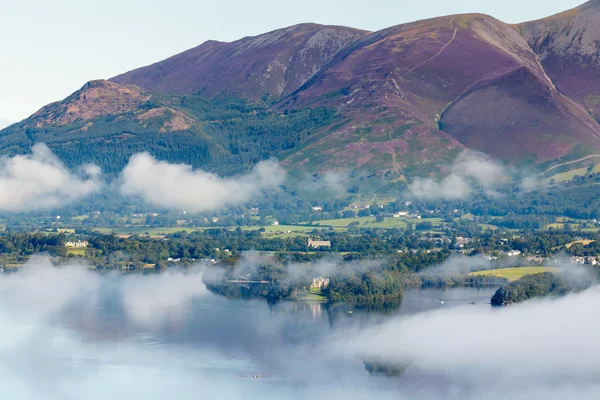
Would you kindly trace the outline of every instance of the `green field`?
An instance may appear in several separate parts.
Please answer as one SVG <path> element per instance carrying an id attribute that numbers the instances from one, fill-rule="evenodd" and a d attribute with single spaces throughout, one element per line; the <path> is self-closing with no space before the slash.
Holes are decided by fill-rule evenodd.
<path id="1" fill-rule="evenodd" d="M 317 226 L 324 227 L 343 228 L 347 228 L 350 223 L 358 223 L 357 228 L 380 228 L 384 229 L 401 228 L 406 228 L 408 223 L 408 219 L 400 218 L 386 217 L 383 222 L 377 222 L 375 217 L 372 216 L 368 217 L 347 218 L 327 220 L 315 221 L 314 224 L 320 224 Z M 409 221 L 415 224 L 425 222 L 429 222 L 438 227 L 442 222 L 442 218 L 424 218 L 422 219 L 414 219 Z"/>
<path id="2" fill-rule="evenodd" d="M 521 267 L 517 268 L 508 268 L 471 272 L 468 276 L 482 276 L 502 278 L 508 279 L 510 281 L 515 281 L 521 278 L 526 275 L 534 274 L 538 274 L 546 272 L 553 272 L 555 273 L 559 271 L 558 268 L 552 267 Z"/>
<path id="3" fill-rule="evenodd" d="M 287 225 L 279 225 L 275 226 L 264 226 L 265 231 L 262 236 L 275 236 L 288 235 L 293 236 L 306 235 L 306 234 L 322 227 L 317 226 L 309 226 Z M 244 230 L 255 231 L 261 228 L 257 226 L 249 226 L 245 227 L 240 227 Z"/>
<path id="4" fill-rule="evenodd" d="M 327 298 L 320 293 L 322 293 L 320 288 L 311 288 L 308 294 L 301 298 L 302 301 L 322 302 L 326 302 Z"/>
<path id="5" fill-rule="evenodd" d="M 336 231 L 346 231 L 350 223 L 358 223 L 357 228 L 379 228 L 383 229 L 402 228 L 407 228 L 407 220 L 400 218 L 387 218 L 382 222 L 377 222 L 375 217 L 360 217 L 358 218 L 351 218 L 315 221 L 312 225 L 284 225 L 268 226 L 262 227 L 266 230 L 261 234 L 265 237 L 275 237 L 282 238 L 302 236 L 308 236 L 310 232 L 323 229 L 332 228 Z M 161 227 L 156 228 L 142 227 L 131 227 L 127 228 L 95 228 L 94 231 L 103 234 L 128 235 L 148 235 L 152 236 L 173 234 L 174 233 L 183 231 L 190 232 L 201 231 L 209 228 Z M 430 222 L 435 226 L 441 225 L 443 219 L 437 218 L 427 218 L 429 219 L 410 220 L 415 224 L 421 222 Z M 255 231 L 262 228 L 258 226 L 242 226 L 241 228 L 246 231 Z M 233 231 L 237 227 L 228 227 Z"/>
<path id="6" fill-rule="evenodd" d="M 548 181 L 552 179 L 557 183 L 568 182 L 572 180 L 577 176 L 586 176 L 588 173 L 588 168 L 580 168 L 576 169 L 562 173 L 551 176 Z M 600 164 L 596 164 L 590 173 L 596 173 L 600 172 Z"/>
<path id="7" fill-rule="evenodd" d="M 576 244 L 581 244 L 585 246 L 590 244 L 594 242 L 594 240 L 580 240 L 576 241 L 569 243 L 564 246 L 567 248 L 569 248 Z"/>
<path id="8" fill-rule="evenodd" d="M 565 223 L 551 223 L 553 224 L 548 224 L 546 227 L 546 229 L 550 229 L 551 228 L 560 230 L 565 228 Z M 578 224 L 574 224 L 572 223 L 570 224 L 572 229 L 577 229 L 581 226 Z"/>
<path id="9" fill-rule="evenodd" d="M 68 248 L 67 251 L 67 255 L 85 256 L 85 248 Z"/>
<path id="10" fill-rule="evenodd" d="M 376 222 L 376 217 L 359 217 L 357 218 L 348 218 L 328 220 L 315 221 L 314 224 L 318 224 L 323 227 L 345 228 L 352 223 L 358 223 L 358 228 L 406 228 L 406 224 L 405 220 L 398 218 L 387 218 L 382 222 Z"/>
<path id="11" fill-rule="evenodd" d="M 494 230 L 494 231 L 499 229 L 498 226 L 490 224 L 479 224 L 480 227 L 484 230 Z"/>
<path id="12" fill-rule="evenodd" d="M 385 218 L 383 222 L 377 222 L 375 217 L 365 217 L 338 219 L 315 221 L 311 226 L 306 223 L 299 225 L 277 225 L 265 226 L 262 236 L 284 238 L 302 236 L 308 236 L 310 232 L 317 230 L 332 228 L 336 231 L 346 231 L 350 223 L 358 223 L 357 228 L 378 228 L 383 229 L 402 228 L 406 228 L 409 221 L 414 224 L 425 222 L 430 222 L 434 226 L 439 226 L 443 223 L 441 218 L 428 218 L 407 220 L 402 218 Z M 129 227 L 127 228 L 95 228 L 94 231 L 103 234 L 128 235 L 147 235 L 154 236 L 167 235 L 183 231 L 190 232 L 202 231 L 209 228 L 203 227 L 194 228 L 180 227 L 160 227 L 156 228 L 142 227 Z M 262 228 L 258 226 L 242 226 L 241 229 L 248 231 L 255 231 Z M 233 231 L 237 227 L 229 227 Z"/>
<path id="13" fill-rule="evenodd" d="M 194 228 L 172 227 L 173 228 L 165 227 L 160 228 L 138 227 L 132 227 L 130 228 L 95 228 L 94 231 L 103 234 L 109 234 L 113 233 L 116 235 L 162 235 L 171 234 L 183 231 L 190 232 L 201 231 L 207 228 Z"/>

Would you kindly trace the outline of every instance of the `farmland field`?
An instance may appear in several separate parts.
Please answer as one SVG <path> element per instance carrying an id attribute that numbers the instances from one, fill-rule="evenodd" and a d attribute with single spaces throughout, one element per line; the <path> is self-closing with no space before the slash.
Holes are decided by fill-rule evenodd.
<path id="1" fill-rule="evenodd" d="M 67 251 L 67 255 L 85 256 L 85 248 L 68 248 Z"/>
<path id="2" fill-rule="evenodd" d="M 94 231 L 103 234 L 128 235 L 164 235 L 179 232 L 185 231 L 190 233 L 192 232 L 204 230 L 204 228 L 195 228 L 173 227 L 161 227 L 157 228 L 141 227 L 131 227 L 129 228 L 95 228 Z"/>
<path id="3" fill-rule="evenodd" d="M 588 173 L 588 168 L 580 168 L 551 176 L 548 180 L 554 179 L 553 180 L 559 183 L 572 181 L 576 176 L 586 176 Z M 590 173 L 596 173 L 600 172 L 600 164 L 596 164 Z"/>
<path id="4" fill-rule="evenodd" d="M 324 302 L 328 300 L 327 299 L 326 297 L 322 295 L 321 290 L 320 288 L 311 288 L 308 294 L 301 298 L 301 300 L 306 301 L 320 302 Z"/>
<path id="5" fill-rule="evenodd" d="M 537 274 L 548 272 L 559 272 L 558 268 L 552 267 L 522 267 L 518 268 L 508 268 L 471 272 L 468 276 L 482 276 L 502 278 L 508 279 L 510 281 L 514 281 L 519 279 L 526 275 Z"/>
<path id="6" fill-rule="evenodd" d="M 594 240 L 579 240 L 572 242 L 565 245 L 566 248 L 570 248 L 574 245 L 577 244 L 581 244 L 585 246 L 590 244 L 594 242 Z"/>
<path id="7" fill-rule="evenodd" d="M 355 228 L 371 228 L 390 229 L 394 228 L 405 229 L 408 224 L 408 220 L 401 218 L 385 218 L 383 222 L 377 222 L 375 217 L 365 217 L 338 219 L 316 221 L 311 225 L 306 224 L 296 225 L 273 225 L 261 227 L 259 226 L 241 226 L 241 229 L 248 231 L 254 231 L 264 228 L 263 237 L 275 237 L 284 238 L 302 236 L 308 236 L 310 232 L 317 230 L 332 228 L 336 231 L 343 232 L 347 231 L 348 227 L 351 223 L 355 223 Z M 152 236 L 172 234 L 183 231 L 190 232 L 202 231 L 210 228 L 202 227 L 195 228 L 181 227 L 130 227 L 116 228 L 100 227 L 93 230 L 99 233 L 104 234 L 127 235 L 148 235 Z M 429 222 L 434 226 L 438 226 L 442 224 L 442 218 L 424 218 L 410 220 L 411 223 L 416 224 L 422 222 Z M 237 227 L 229 227 L 233 231 Z"/>
<path id="8" fill-rule="evenodd" d="M 346 228 L 350 223 L 358 223 L 357 228 L 381 228 L 385 229 L 398 228 L 407 228 L 408 220 L 401 218 L 395 218 L 389 217 L 385 218 L 383 222 L 377 222 L 375 217 L 369 217 L 347 218 L 327 220 L 315 221 L 314 224 L 319 224 L 320 227 Z M 429 222 L 436 226 L 440 225 L 442 222 L 442 218 L 425 218 L 421 219 L 416 219 L 410 220 L 413 224 L 425 222 Z"/>

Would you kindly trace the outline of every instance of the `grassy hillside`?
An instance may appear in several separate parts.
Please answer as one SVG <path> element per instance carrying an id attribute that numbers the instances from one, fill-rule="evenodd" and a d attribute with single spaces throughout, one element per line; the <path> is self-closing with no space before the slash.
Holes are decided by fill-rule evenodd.
<path id="1" fill-rule="evenodd" d="M 541 274 L 548 272 L 558 272 L 558 268 L 548 267 L 522 267 L 518 268 L 509 268 L 489 270 L 473 272 L 468 275 L 473 276 L 480 276 L 493 277 L 504 278 L 510 281 L 514 281 L 518 280 L 527 275 Z"/>

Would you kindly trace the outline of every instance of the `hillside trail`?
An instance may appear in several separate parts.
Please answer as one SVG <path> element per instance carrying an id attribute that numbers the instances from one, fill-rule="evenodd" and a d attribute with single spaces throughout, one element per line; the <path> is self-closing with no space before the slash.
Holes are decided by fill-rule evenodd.
<path id="1" fill-rule="evenodd" d="M 562 166 L 568 165 L 576 163 L 587 160 L 587 159 L 600 157 L 600 154 L 595 154 L 593 155 L 589 155 L 585 157 L 575 160 L 570 161 L 555 165 L 540 173 L 539 175 L 543 175 L 553 170 Z"/>
<path id="2" fill-rule="evenodd" d="M 418 64 L 405 73 L 400 76 L 402 78 L 406 76 L 425 64 L 433 60 L 443 53 L 446 48 L 455 40 L 457 34 L 458 28 L 454 28 L 453 21 L 454 23 L 454 16 L 450 21 L 450 27 L 454 29 L 453 35 L 451 39 L 445 44 L 442 47 L 437 53 L 428 59 Z"/>

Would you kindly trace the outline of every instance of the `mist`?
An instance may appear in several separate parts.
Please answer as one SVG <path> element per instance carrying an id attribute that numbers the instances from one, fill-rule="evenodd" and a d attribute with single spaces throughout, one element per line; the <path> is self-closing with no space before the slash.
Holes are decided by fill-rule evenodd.
<path id="1" fill-rule="evenodd" d="M 315 174 L 314 175 L 304 174 L 299 180 L 292 182 L 291 186 L 293 187 L 296 192 L 305 197 L 316 198 L 322 199 L 326 197 L 336 197 L 346 194 L 351 185 L 351 179 L 348 173 L 344 171 L 327 171 L 324 173 L 319 175 Z"/>
<path id="2" fill-rule="evenodd" d="M 427 374 L 441 374 L 454 382 L 468 386 L 472 392 L 467 398 L 541 398 L 549 398 L 534 394 L 544 393 L 552 398 L 559 398 L 558 393 L 568 398 L 579 398 L 583 395 L 600 394 L 597 383 L 600 351 L 597 345 L 600 324 L 595 317 L 600 300 L 600 290 L 596 287 L 582 293 L 570 295 L 563 299 L 534 301 L 501 309 L 492 309 L 488 306 L 466 306 L 398 318 L 384 324 L 355 333 L 352 338 L 331 343 L 337 352 L 403 364 Z M 557 393 L 551 394 L 556 387 Z"/>
<path id="3" fill-rule="evenodd" d="M 448 174 L 440 180 L 430 178 L 416 179 L 409 184 L 409 189 L 413 197 L 428 200 L 463 200 L 471 197 L 480 190 L 486 195 L 492 197 L 498 195 L 498 189 L 516 181 L 520 190 L 527 191 L 536 189 L 544 186 L 545 182 L 536 175 L 534 171 L 507 166 L 495 160 L 484 154 L 470 150 L 466 150 L 459 154 L 448 168 Z"/>
<path id="4" fill-rule="evenodd" d="M 369 271 L 376 271 L 385 260 L 381 259 L 377 259 L 354 261 L 344 261 L 340 256 L 327 256 L 312 262 L 292 262 L 282 261 L 270 256 L 254 251 L 250 251 L 242 254 L 239 260 L 232 266 L 235 276 L 251 275 L 257 273 L 262 266 L 275 266 L 280 268 L 285 275 L 279 284 L 295 284 L 309 280 L 318 277 L 333 278 L 338 277 L 348 277 L 356 274 L 359 275 Z M 222 279 L 226 271 L 220 267 L 216 267 L 208 269 L 205 273 L 209 279 L 214 280 Z"/>
<path id="5" fill-rule="evenodd" d="M 137 274 L 131 275 L 121 275 L 117 273 L 101 274 L 93 271 L 89 265 L 76 263 L 57 266 L 54 260 L 47 256 L 33 256 L 18 272 L 0 276 L 0 301 L 20 315 L 36 319 L 52 319 L 75 306 L 93 309 L 99 307 L 107 300 L 118 301 L 119 307 L 134 323 L 142 325 L 159 325 L 178 313 L 182 312 L 192 299 L 200 297 L 206 293 L 206 288 L 202 281 L 202 268 L 193 268 L 189 270 L 170 270 L 164 273 L 147 276 Z"/>
<path id="6" fill-rule="evenodd" d="M 102 188 L 100 168 L 92 165 L 82 166 L 78 174 L 69 171 L 44 143 L 38 143 L 32 147 L 32 154 L 0 158 L 0 211 L 17 212 L 25 211 L 46 210 L 54 208 L 78 201 L 98 191 Z"/>
<path id="7" fill-rule="evenodd" d="M 216 210 L 224 207 L 243 204 L 259 196 L 263 191 L 276 189 L 285 181 L 285 171 L 276 161 L 264 161 L 259 163 L 247 174 L 229 178 L 222 178 L 211 173 L 200 170 L 194 170 L 191 166 L 182 164 L 171 164 L 167 162 L 157 160 L 147 153 L 141 153 L 132 156 L 129 162 L 122 172 L 120 186 L 122 194 L 141 198 L 151 204 L 171 209 L 198 212 Z"/>

